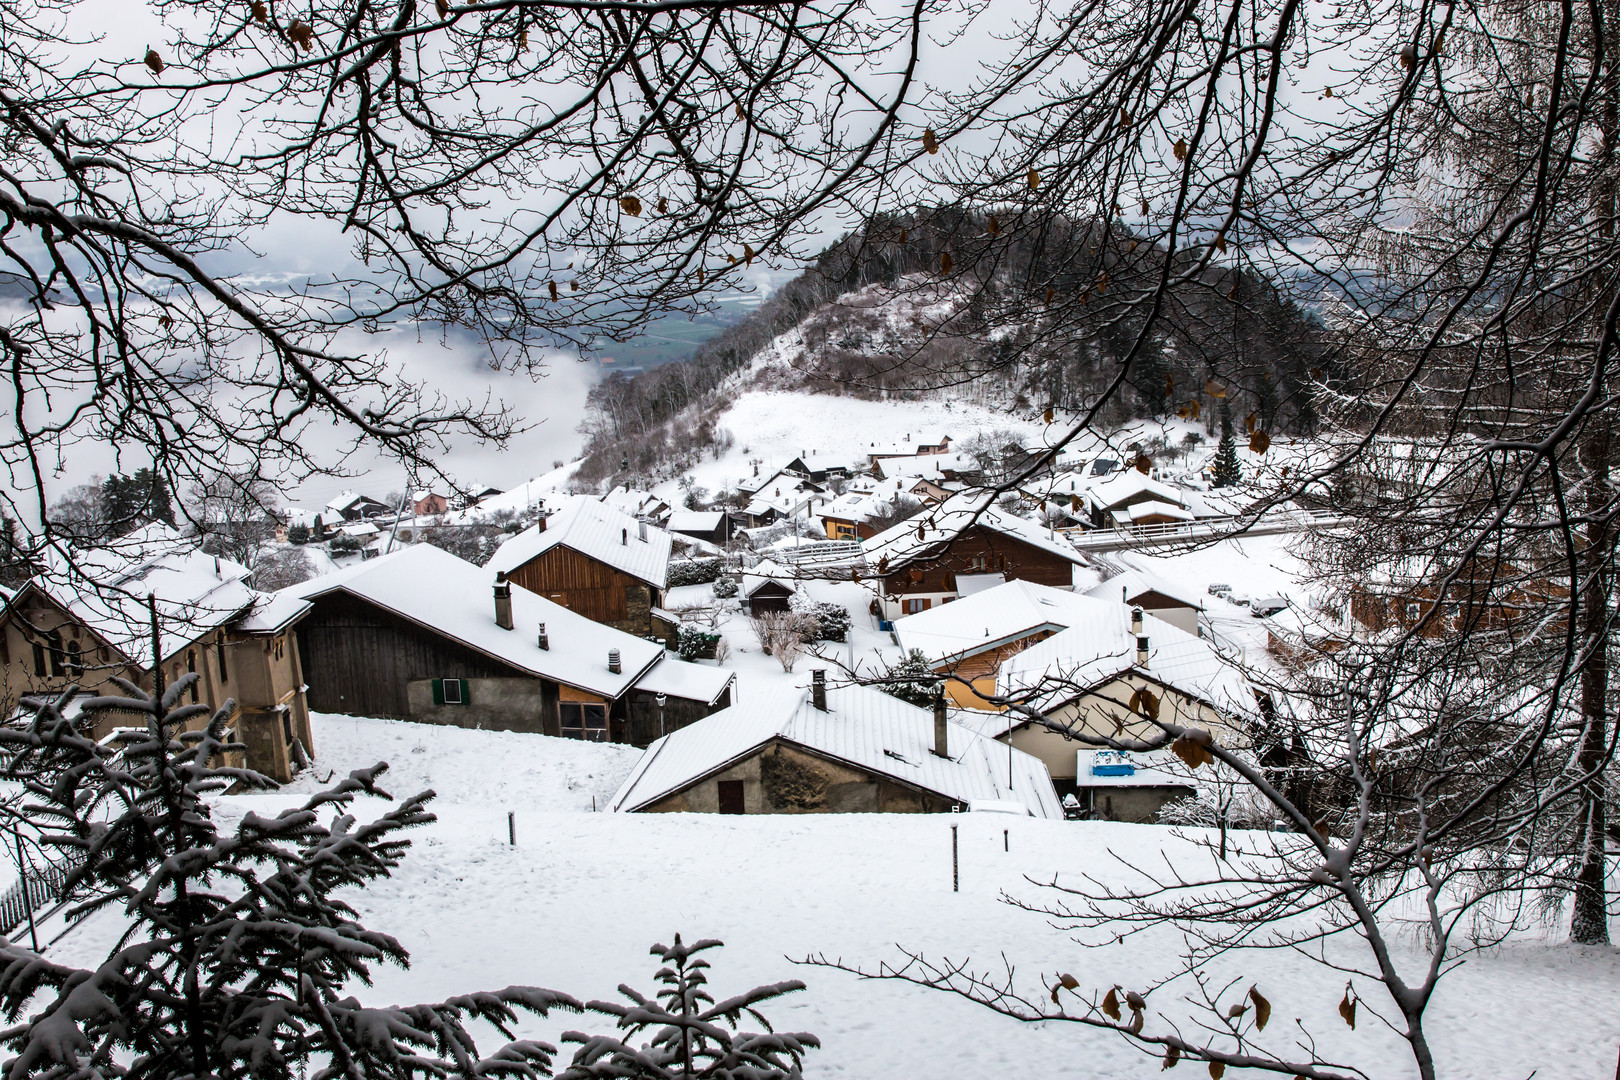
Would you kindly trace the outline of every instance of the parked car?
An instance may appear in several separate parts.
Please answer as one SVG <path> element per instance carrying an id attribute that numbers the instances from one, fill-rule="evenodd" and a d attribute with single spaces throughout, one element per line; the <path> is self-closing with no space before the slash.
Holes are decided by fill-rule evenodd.
<path id="1" fill-rule="evenodd" d="M 1219 597 L 1232 593 L 1232 585 L 1223 583 L 1217 583 L 1208 585 L 1207 592 L 1209 595 Z"/>
<path id="2" fill-rule="evenodd" d="M 1258 618 L 1265 618 L 1287 609 L 1290 605 L 1288 599 L 1281 597 L 1262 597 L 1251 600 L 1250 607 L 1252 616 Z"/>

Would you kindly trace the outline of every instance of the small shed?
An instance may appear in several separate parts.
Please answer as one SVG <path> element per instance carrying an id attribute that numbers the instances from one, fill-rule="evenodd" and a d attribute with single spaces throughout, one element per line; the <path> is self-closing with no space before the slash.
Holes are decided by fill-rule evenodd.
<path id="1" fill-rule="evenodd" d="M 1167 755 L 1134 754 L 1128 751 L 1079 749 L 1075 791 L 1085 815 L 1095 819 L 1139 823 L 1156 823 L 1165 805 L 1175 800 L 1194 795 L 1195 789 L 1184 769 L 1177 773 Z"/>

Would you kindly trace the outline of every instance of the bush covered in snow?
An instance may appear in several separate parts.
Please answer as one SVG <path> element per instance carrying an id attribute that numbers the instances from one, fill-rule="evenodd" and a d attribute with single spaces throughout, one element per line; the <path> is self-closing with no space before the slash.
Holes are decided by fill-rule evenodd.
<path id="1" fill-rule="evenodd" d="M 804 615 L 814 622 L 813 640 L 843 643 L 847 640 L 852 621 L 848 611 L 843 605 L 829 602 L 812 602 L 801 599 L 800 593 L 794 596 L 795 611 Z"/>
<path id="2" fill-rule="evenodd" d="M 715 582 L 720 576 L 722 568 L 722 560 L 717 557 L 671 561 L 668 566 L 667 585 L 671 588 Z"/>
<path id="3" fill-rule="evenodd" d="M 684 624 L 679 627 L 677 641 L 677 653 L 682 660 L 713 659 L 715 655 L 715 650 L 721 638 L 720 634 L 704 630 L 696 626 Z"/>
<path id="4" fill-rule="evenodd" d="M 721 576 L 715 580 L 713 594 L 718 599 L 729 599 L 738 596 L 740 584 L 733 578 L 729 576 Z"/>

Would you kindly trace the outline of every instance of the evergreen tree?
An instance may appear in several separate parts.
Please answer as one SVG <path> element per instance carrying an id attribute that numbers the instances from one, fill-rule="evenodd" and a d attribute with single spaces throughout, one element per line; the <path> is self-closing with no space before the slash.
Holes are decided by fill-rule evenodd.
<path id="1" fill-rule="evenodd" d="M 26 799 L 10 808 L 14 825 L 69 856 L 68 889 L 87 896 L 74 914 L 116 906 L 129 924 L 105 958 L 90 968 L 48 961 L 21 945 L 0 943 L 0 1005 L 11 1018 L 28 1009 L 28 1018 L 0 1034 L 14 1054 L 5 1075 L 50 1080 L 121 1077 L 290 1079 L 296 1076 L 499 1076 L 532 1078 L 549 1075 L 554 1048 L 534 1041 L 513 1041 L 482 1061 L 466 1021 L 486 1020 L 510 1040 L 517 1014 L 581 1008 L 567 996 L 526 986 L 466 995 L 438 1003 L 376 1008 L 358 1004 L 348 989 L 379 963 L 406 964 L 408 954 L 395 938 L 364 928 L 340 893 L 389 875 L 409 848 L 400 831 L 434 820 L 425 808 L 431 792 L 406 800 L 371 823 L 358 825 L 345 812 L 359 794 L 388 797 L 376 784 L 386 765 L 356 771 L 336 786 L 270 818 L 249 813 L 231 832 L 218 829 L 207 799 L 231 785 L 274 786 L 256 772 L 217 764 L 238 746 L 224 742 L 233 703 L 209 716 L 207 704 L 179 705 L 197 677 L 193 673 L 154 697 L 122 681 L 122 697 L 96 698 L 84 707 L 86 723 L 107 712 L 144 717 L 144 725 L 120 753 L 98 743 L 51 705 L 42 706 L 27 729 L 0 729 L 6 779 L 22 783 Z"/>
<path id="2" fill-rule="evenodd" d="M 139 513 L 144 522 L 161 522 L 172 526 L 176 524 L 172 496 L 167 478 L 152 468 L 142 468 L 136 472 L 132 478 L 134 490 L 140 502 Z"/>
<path id="3" fill-rule="evenodd" d="M 936 688 L 940 683 L 940 678 L 931 668 L 924 653 L 919 649 L 912 649 L 906 657 L 892 666 L 873 684 L 876 689 L 914 705 L 925 708 L 932 708 Z"/>
<path id="4" fill-rule="evenodd" d="M 812 1034 L 774 1032 L 756 1007 L 762 1003 L 805 988 L 798 979 L 761 987 L 717 1003 L 707 990 L 707 961 L 696 955 L 723 944 L 715 940 L 701 940 L 687 947 L 676 934 L 673 946 L 655 945 L 651 951 L 663 965 L 655 976 L 661 987 L 651 999 L 628 987 L 619 988 L 630 1004 L 591 1002 L 589 1009 L 616 1017 L 623 1036 L 616 1038 L 566 1033 L 563 1041 L 582 1043 L 570 1067 L 559 1074 L 559 1080 L 694 1080 L 698 1078 L 768 1080 L 798 1080 L 805 1051 L 821 1045 Z M 736 1026 L 745 1013 L 766 1029 L 761 1033 L 739 1032 Z"/>
<path id="5" fill-rule="evenodd" d="M 1213 465 L 1212 485 L 1217 488 L 1224 488 L 1235 484 L 1241 479 L 1241 468 L 1237 457 L 1235 440 L 1228 402 L 1223 397 L 1220 409 L 1222 436 L 1219 442 Z"/>

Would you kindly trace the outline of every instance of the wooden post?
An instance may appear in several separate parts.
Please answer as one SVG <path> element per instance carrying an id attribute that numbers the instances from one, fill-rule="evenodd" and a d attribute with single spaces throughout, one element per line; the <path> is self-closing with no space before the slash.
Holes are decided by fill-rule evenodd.
<path id="1" fill-rule="evenodd" d="M 29 926 L 33 949 L 37 954 L 40 950 L 27 870 L 19 833 L 13 827 L 12 831 L 16 849 L 18 870 L 23 902 Z"/>
<path id="2" fill-rule="evenodd" d="M 1004 829 L 1004 852 L 1010 852 L 1010 829 Z"/>
<path id="3" fill-rule="evenodd" d="M 958 826 L 954 824 L 951 826 L 952 838 L 953 887 L 953 892 L 959 892 L 959 868 L 958 845 Z"/>
<path id="4" fill-rule="evenodd" d="M 515 846 L 515 812 L 509 811 L 508 815 L 509 837 L 509 846 Z"/>

